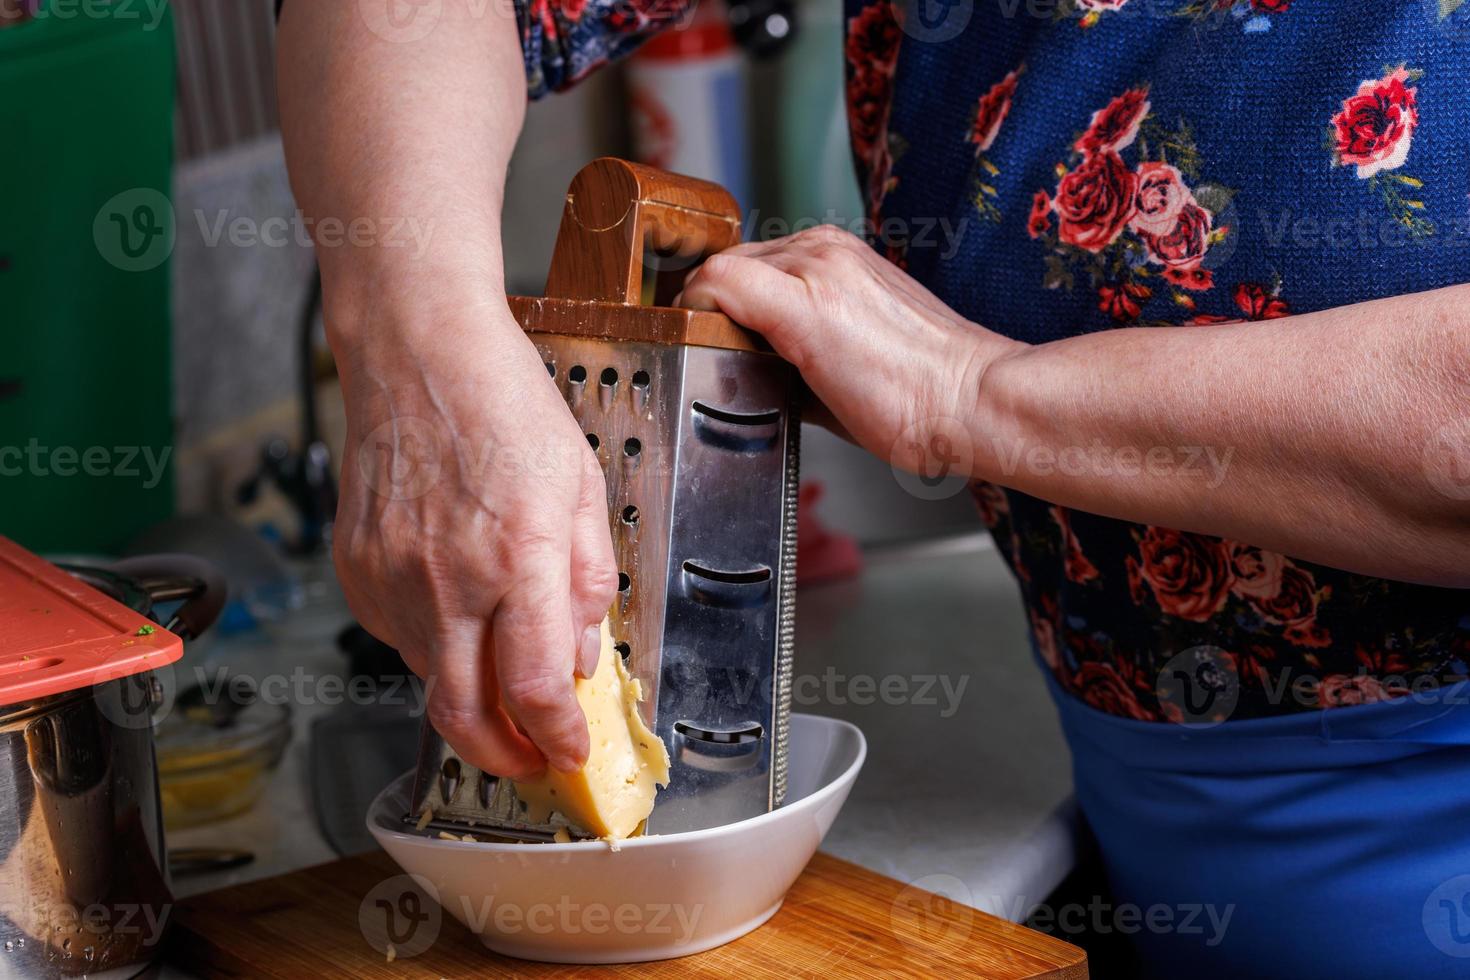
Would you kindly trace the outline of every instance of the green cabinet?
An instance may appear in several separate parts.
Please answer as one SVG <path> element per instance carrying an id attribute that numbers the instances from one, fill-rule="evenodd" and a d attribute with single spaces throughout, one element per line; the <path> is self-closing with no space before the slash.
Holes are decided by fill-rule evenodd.
<path id="1" fill-rule="evenodd" d="M 0 144 L 8 165 L 0 184 L 0 532 L 38 551 L 103 551 L 113 549 L 139 530 L 171 514 L 173 506 L 173 447 L 169 260 L 176 226 L 168 197 L 173 148 L 174 36 L 168 8 L 155 0 L 127 0 L 111 3 L 46 0 L 34 21 L 0 31 Z"/>

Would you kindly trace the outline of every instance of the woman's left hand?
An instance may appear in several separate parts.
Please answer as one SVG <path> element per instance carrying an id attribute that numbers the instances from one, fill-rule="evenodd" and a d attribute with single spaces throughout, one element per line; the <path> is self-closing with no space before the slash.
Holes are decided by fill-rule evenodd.
<path id="1" fill-rule="evenodd" d="M 723 312 L 742 325 L 763 335 L 780 355 L 797 368 L 813 392 L 852 439 L 871 452 L 911 471 L 924 465 L 934 424 L 966 424 L 974 411 L 982 375 L 995 360 L 1027 346 L 1001 338 L 957 314 L 901 269 L 877 255 L 863 240 L 834 226 L 824 225 L 783 238 L 739 245 L 713 256 L 689 276 L 678 304 Z"/>

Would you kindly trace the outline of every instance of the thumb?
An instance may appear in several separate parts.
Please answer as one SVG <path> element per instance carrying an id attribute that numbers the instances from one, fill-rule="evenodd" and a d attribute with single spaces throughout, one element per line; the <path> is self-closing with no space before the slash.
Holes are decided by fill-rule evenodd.
<path id="1" fill-rule="evenodd" d="M 595 672 L 601 649 L 600 625 L 616 598 L 619 576 L 609 529 L 609 507 L 605 480 L 594 456 L 589 452 L 584 454 L 580 497 L 573 517 L 570 555 L 572 623 L 577 642 L 576 670 L 579 675 L 589 678 Z"/>

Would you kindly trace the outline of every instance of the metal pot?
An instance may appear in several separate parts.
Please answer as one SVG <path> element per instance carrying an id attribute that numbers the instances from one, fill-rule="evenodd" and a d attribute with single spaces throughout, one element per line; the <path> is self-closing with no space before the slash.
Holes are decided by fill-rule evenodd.
<path id="1" fill-rule="evenodd" d="M 21 703 L 0 706 L 0 978 L 131 977 L 144 970 L 159 951 L 172 905 L 154 755 L 152 716 L 161 699 L 161 686 L 151 670 Z M 211 625 L 224 604 L 224 580 L 206 563 L 186 556 L 162 555 L 124 560 L 106 568 L 67 567 L 67 571 L 151 620 L 155 603 L 185 600 L 165 627 L 188 640 Z"/>

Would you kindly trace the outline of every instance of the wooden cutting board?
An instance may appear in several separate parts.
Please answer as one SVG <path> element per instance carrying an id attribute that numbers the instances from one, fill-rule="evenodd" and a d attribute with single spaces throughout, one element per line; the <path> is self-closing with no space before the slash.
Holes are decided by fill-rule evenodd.
<path id="1" fill-rule="evenodd" d="M 364 938 L 358 915 L 361 901 L 377 884 L 402 872 L 381 851 L 188 899 L 176 910 L 169 957 L 172 963 L 207 980 L 245 978 L 252 980 L 373 980 L 483 977 L 530 978 L 618 977 L 777 980 L 820 974 L 825 980 L 883 977 L 1087 980 L 1086 954 L 1076 947 L 818 852 L 773 918 L 752 933 L 716 949 L 675 960 L 610 967 L 557 966 L 504 958 L 489 951 L 465 928 L 446 914 L 435 942 L 416 956 L 390 961 Z"/>

